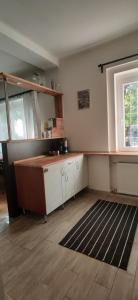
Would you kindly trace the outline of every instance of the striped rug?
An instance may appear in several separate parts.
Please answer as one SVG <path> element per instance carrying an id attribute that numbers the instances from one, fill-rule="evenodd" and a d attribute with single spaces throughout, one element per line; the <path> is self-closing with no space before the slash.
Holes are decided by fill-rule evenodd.
<path id="1" fill-rule="evenodd" d="M 70 231 L 60 243 L 63 246 L 79 252 L 107 263 L 126 270 L 135 234 L 136 229 L 138 222 L 138 207 L 101 200 L 98 200 L 87 212 L 80 220 Z"/>

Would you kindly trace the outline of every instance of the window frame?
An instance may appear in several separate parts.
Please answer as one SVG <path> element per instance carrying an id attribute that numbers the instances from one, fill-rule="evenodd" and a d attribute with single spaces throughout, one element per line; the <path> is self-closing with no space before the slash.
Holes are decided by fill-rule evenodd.
<path id="1" fill-rule="evenodd" d="M 129 70 L 127 71 L 130 76 L 126 77 L 128 78 L 123 77 L 123 73 L 125 73 L 125 72 L 115 73 L 114 76 L 114 88 L 115 108 L 115 117 L 116 139 L 116 150 L 120 152 L 137 152 L 138 150 L 138 146 L 125 146 L 125 116 L 124 89 L 123 90 L 124 85 L 131 83 L 135 83 L 138 82 L 138 75 L 135 75 L 135 70 L 137 73 L 137 71 L 134 67 L 134 73 L 133 75 L 132 70 Z M 121 73 L 120 78 L 118 77 Z M 130 75 L 129 73 L 130 71 Z"/>

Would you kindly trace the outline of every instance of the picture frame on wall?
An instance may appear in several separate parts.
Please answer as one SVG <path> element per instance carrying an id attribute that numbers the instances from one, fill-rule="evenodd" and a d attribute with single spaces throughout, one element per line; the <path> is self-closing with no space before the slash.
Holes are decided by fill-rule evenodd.
<path id="1" fill-rule="evenodd" d="M 84 89 L 86 90 L 82 90 L 77 92 L 78 104 L 78 108 L 79 110 L 84 109 L 89 109 L 90 107 L 90 90 L 88 89 Z"/>

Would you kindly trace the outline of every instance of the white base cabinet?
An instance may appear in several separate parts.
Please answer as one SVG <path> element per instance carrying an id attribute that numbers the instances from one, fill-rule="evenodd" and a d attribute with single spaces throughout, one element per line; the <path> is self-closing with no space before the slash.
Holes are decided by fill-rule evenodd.
<path id="1" fill-rule="evenodd" d="M 75 192 L 74 185 L 74 174 L 75 164 L 74 159 L 72 160 L 68 160 L 68 161 L 64 163 L 62 171 L 62 191 L 63 203 L 64 203 L 69 199 L 74 196 Z"/>
<path id="2" fill-rule="evenodd" d="M 87 158 L 82 155 L 84 154 L 82 154 L 69 159 L 67 159 L 63 162 L 58 162 L 52 165 L 49 165 L 44 171 L 44 183 L 45 191 L 46 209 L 46 213 L 48 214 L 63 204 L 72 197 L 86 187 L 87 187 L 88 183 L 88 177 Z"/>
<path id="3" fill-rule="evenodd" d="M 60 164 L 57 163 L 50 166 L 44 170 L 44 184 L 45 190 L 46 208 L 46 213 L 48 214 L 54 210 L 58 207 L 62 205 L 63 201 L 62 197 L 62 193 L 61 176 L 61 168 Z"/>
<path id="4" fill-rule="evenodd" d="M 88 184 L 88 171 L 87 162 L 87 158 L 82 155 L 78 157 L 75 160 L 75 171 L 74 178 L 75 190 L 75 194 L 76 194 L 86 187 Z"/>

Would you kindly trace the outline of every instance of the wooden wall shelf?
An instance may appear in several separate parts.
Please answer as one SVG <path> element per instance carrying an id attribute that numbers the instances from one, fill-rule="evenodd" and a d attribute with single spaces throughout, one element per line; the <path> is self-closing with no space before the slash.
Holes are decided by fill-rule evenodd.
<path id="1" fill-rule="evenodd" d="M 5 94 L 6 106 L 7 120 L 8 132 L 9 140 L 11 140 L 11 128 L 10 124 L 9 105 L 9 97 L 7 91 L 7 83 L 10 84 L 26 89 L 33 91 L 40 92 L 54 97 L 55 109 L 55 117 L 58 118 L 63 118 L 63 107 L 62 98 L 63 94 L 60 92 L 41 85 L 37 83 L 32 82 L 19 77 L 13 75 L 8 73 L 0 72 L 0 79 L 3 80 L 4 84 Z"/>
<path id="2" fill-rule="evenodd" d="M 66 137 L 62 137 L 56 136 L 58 137 L 54 136 L 56 137 L 44 138 L 40 138 L 40 139 L 38 138 L 34 139 L 30 139 L 18 140 L 10 140 L 0 141 L 0 143 L 17 143 L 28 142 L 32 142 L 35 141 L 33 142 L 37 141 L 52 140 L 52 139 L 56 140 L 57 139 L 62 139 Z"/>
<path id="3" fill-rule="evenodd" d="M 60 96 L 64 95 L 60 92 L 49 88 L 41 85 L 24 79 L 13 75 L 8 73 L 5 73 L 1 72 L 0 75 L 0 79 L 2 79 L 11 84 L 23 87 L 24 88 L 30 89 L 47 94 L 53 96 Z"/>

